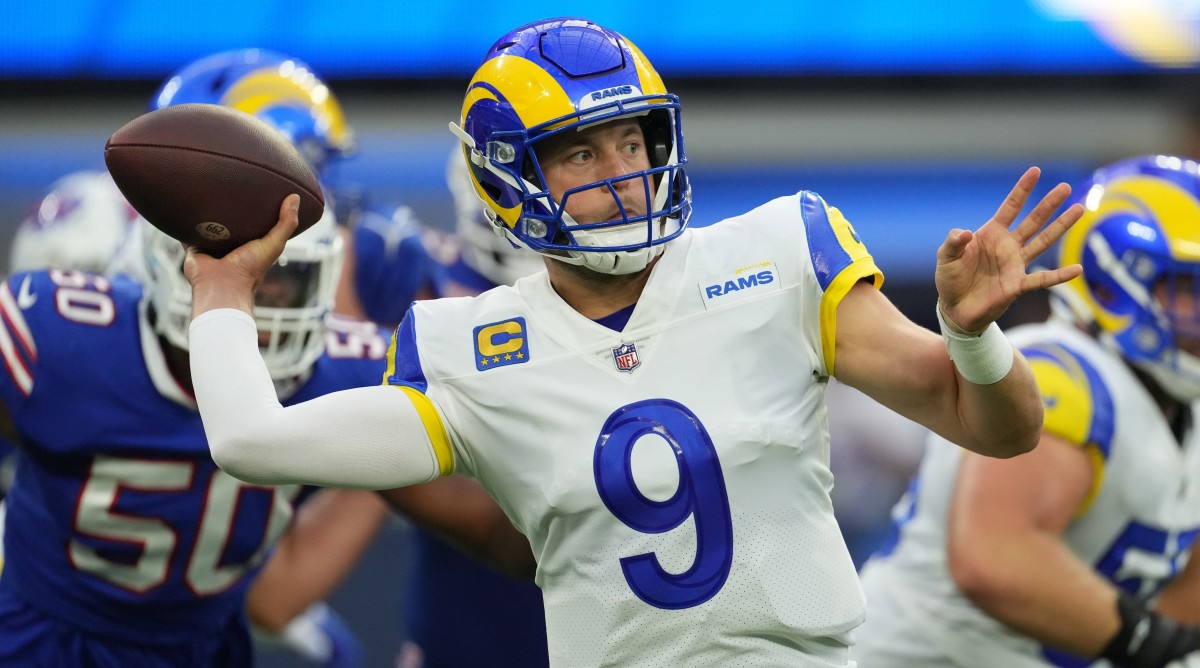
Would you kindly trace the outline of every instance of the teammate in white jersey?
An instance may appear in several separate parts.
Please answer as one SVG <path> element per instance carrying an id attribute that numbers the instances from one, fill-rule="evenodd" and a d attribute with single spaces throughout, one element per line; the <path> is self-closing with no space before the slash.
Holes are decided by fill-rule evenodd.
<path id="1" fill-rule="evenodd" d="M 468 86 L 457 134 L 476 189 L 499 232 L 544 255 L 545 271 L 474 297 L 416 302 L 395 333 L 384 386 L 332 394 L 286 409 L 273 399 L 253 339 L 250 290 L 295 225 L 296 197 L 285 199 L 276 229 L 219 260 L 192 250 L 186 268 L 193 285 L 192 367 L 213 455 L 227 471 L 247 479 L 374 487 L 402 486 L 457 471 L 479 479 L 531 543 L 545 599 L 550 662 L 554 666 L 850 666 L 848 648 L 865 612 L 861 589 L 831 510 L 824 388 L 832 375 L 910 418 L 986 455 L 1014 456 L 1035 446 L 1043 414 L 1030 367 L 991 324 L 1021 294 L 1077 277 L 1079 266 L 1026 274 L 1026 265 L 1068 229 L 1081 210 L 1074 206 L 1046 226 L 1070 189 L 1060 184 L 1013 227 L 1039 174 L 1028 170 L 991 220 L 975 231 L 952 230 L 938 252 L 937 282 L 947 341 L 907 320 L 877 289 L 883 277 L 846 218 L 812 192 L 799 192 L 708 228 L 687 229 L 691 208 L 679 104 L 640 51 L 621 35 L 582 19 L 553 19 L 521 27 L 496 41 Z"/>
<path id="2" fill-rule="evenodd" d="M 873 558 L 863 570 L 869 613 L 854 653 L 864 666 L 1088 666 L 1099 656 L 1120 667 L 1200 666 L 1200 561 L 1189 559 L 1200 525 L 1200 436 L 1193 427 L 1195 402 L 1200 396 L 1200 166 L 1195 161 L 1149 155 L 1102 167 L 1077 192 L 1087 211 L 1060 243 L 1060 264 L 1082 263 L 1084 276 L 1057 288 L 1049 322 L 1012 329 L 1009 336 L 1030 362 L 1044 399 L 1045 425 L 1040 445 L 1030 455 L 1003 461 L 967 454 L 939 437 L 931 439 L 918 478 L 896 510 L 900 543 Z"/>

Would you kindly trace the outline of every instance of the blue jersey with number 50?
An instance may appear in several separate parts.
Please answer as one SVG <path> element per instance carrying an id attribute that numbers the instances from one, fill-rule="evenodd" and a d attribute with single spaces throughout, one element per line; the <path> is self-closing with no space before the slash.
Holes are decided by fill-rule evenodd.
<path id="1" fill-rule="evenodd" d="M 478 478 L 532 543 L 545 600 L 550 661 L 553 666 L 845 666 L 849 631 L 862 621 L 863 603 L 855 571 L 832 514 L 823 392 L 834 364 L 833 336 L 837 304 L 858 280 L 882 278 L 848 221 L 811 192 L 770 202 L 743 216 L 689 232 L 667 245 L 623 331 L 615 331 L 582 316 L 560 298 L 543 272 L 475 297 L 415 303 L 398 332 L 388 382 L 422 389 L 443 413 L 459 471 Z"/>
<path id="2" fill-rule="evenodd" d="M 16 480 L 9 495 L 0 596 L 15 597 L 45 615 L 101 637 L 136 643 L 187 643 L 222 632 L 240 613 L 249 579 L 289 523 L 298 491 L 295 486 L 267 487 L 241 482 L 221 472 L 211 460 L 200 419 L 191 397 L 168 372 L 164 355 L 146 312 L 141 286 L 127 279 L 55 270 L 14 275 L 0 287 L 0 351 L 6 366 L 0 374 L 0 394 L 21 435 Z M 327 351 L 289 403 L 349 387 L 376 384 L 382 373 L 383 340 L 372 327 L 331 331 Z M 11 633 L 0 627 L 0 652 Z"/>

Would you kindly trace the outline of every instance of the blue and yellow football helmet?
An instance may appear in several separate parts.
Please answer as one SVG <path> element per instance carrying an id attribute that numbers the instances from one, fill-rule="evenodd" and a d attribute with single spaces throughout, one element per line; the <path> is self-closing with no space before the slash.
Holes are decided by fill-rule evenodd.
<path id="1" fill-rule="evenodd" d="M 151 99 L 150 110 L 186 103 L 203 103 L 224 105 L 254 115 L 279 130 L 297 147 L 319 174 L 331 160 L 349 155 L 355 150 L 354 134 L 347 123 L 339 103 L 326 84 L 304 62 L 277 52 L 258 49 L 243 49 L 212 54 L 190 63 L 168 78 Z"/>
<path id="2" fill-rule="evenodd" d="M 1100 168 L 1074 191 L 1073 199 L 1084 204 L 1085 214 L 1060 240 L 1059 267 L 1078 262 L 1083 268 L 1082 276 L 1055 289 L 1056 307 L 1067 306 L 1076 320 L 1090 329 L 1099 339 L 1156 380 L 1167 393 L 1184 402 L 1200 398 L 1200 358 L 1183 350 L 1179 344 L 1200 342 L 1200 164 L 1191 160 L 1162 154 L 1128 159 Z"/>
<path id="3" fill-rule="evenodd" d="M 473 185 L 498 231 L 525 246 L 569 263 L 584 265 L 603 273 L 622 274 L 640 270 L 686 227 L 691 211 L 691 194 L 684 168 L 686 163 L 678 97 L 668 93 L 655 69 L 636 46 L 619 34 L 581 18 L 557 18 L 529 24 L 506 34 L 491 47 L 467 88 L 460 123 L 450 127 L 462 142 Z M 637 118 L 645 137 L 651 167 L 566 191 L 559 203 L 550 195 L 535 148 L 542 140 L 620 118 Z M 617 220 L 585 224 L 575 222 L 564 210 L 570 195 L 597 187 L 612 194 L 622 215 Z M 631 215 L 620 202 L 613 184 L 634 179 L 646 196 L 645 215 Z"/>

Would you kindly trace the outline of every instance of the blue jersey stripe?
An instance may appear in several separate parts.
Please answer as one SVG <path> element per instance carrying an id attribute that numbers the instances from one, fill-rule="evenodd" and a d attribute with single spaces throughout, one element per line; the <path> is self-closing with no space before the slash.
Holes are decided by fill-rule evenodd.
<path id="1" fill-rule="evenodd" d="M 424 393 L 428 386 L 419 357 L 415 337 L 414 315 L 411 307 L 397 329 L 389 353 L 389 373 L 385 378 L 385 383 L 391 385 L 403 385 L 412 387 Z"/>
<path id="2" fill-rule="evenodd" d="M 814 193 L 805 191 L 800 194 L 801 215 L 805 223 L 811 263 L 821 288 L 825 290 L 839 273 L 852 263 L 853 259 L 840 243 L 831 223 L 824 201 Z"/>

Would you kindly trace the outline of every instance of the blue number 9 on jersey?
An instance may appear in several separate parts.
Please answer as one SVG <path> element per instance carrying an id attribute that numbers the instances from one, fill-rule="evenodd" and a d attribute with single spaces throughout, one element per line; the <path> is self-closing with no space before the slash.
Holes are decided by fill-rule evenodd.
<path id="1" fill-rule="evenodd" d="M 733 541 L 731 514 L 722 472 L 715 447 L 699 419 L 683 405 L 666 399 L 651 399 L 624 406 L 613 413 L 606 421 L 597 442 L 594 455 L 594 473 L 599 494 L 610 512 L 629 527 L 644 533 L 663 533 L 678 527 L 690 516 L 694 518 L 697 541 L 695 560 L 686 571 L 675 575 L 664 570 L 653 552 L 620 559 L 623 573 L 634 594 L 649 605 L 666 609 L 679 609 L 697 606 L 712 598 L 724 585 L 732 565 Z M 633 479 L 631 460 L 634 444 L 648 434 L 664 439 L 674 452 L 679 469 L 679 484 L 673 495 L 665 501 L 650 500 L 638 489 Z"/>

